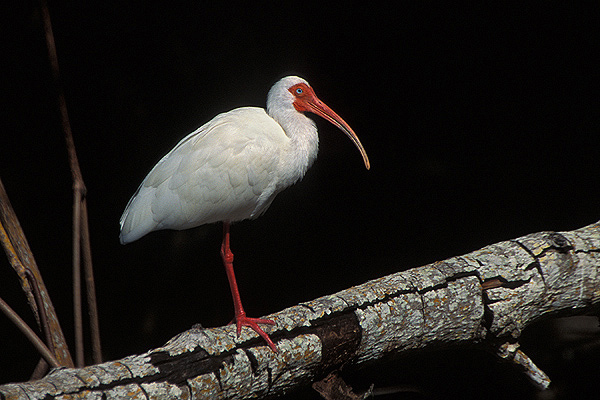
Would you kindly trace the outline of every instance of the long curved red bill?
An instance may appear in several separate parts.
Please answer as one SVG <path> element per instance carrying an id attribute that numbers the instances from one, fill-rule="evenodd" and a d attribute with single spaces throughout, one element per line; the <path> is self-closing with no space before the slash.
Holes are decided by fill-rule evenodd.
<path id="1" fill-rule="evenodd" d="M 318 98 L 310 86 L 301 83 L 292 87 L 288 90 L 296 95 L 296 100 L 294 101 L 294 105 L 298 111 L 306 111 L 311 112 L 325 119 L 337 127 L 345 133 L 355 145 L 360 152 L 367 170 L 370 169 L 370 163 L 366 152 L 358 137 L 349 125 L 333 110 Z M 303 88 L 300 97 L 296 91 L 297 86 Z"/>

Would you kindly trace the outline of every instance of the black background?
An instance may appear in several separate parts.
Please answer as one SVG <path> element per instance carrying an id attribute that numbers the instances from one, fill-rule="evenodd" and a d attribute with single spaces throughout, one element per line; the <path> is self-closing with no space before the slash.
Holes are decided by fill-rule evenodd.
<path id="1" fill-rule="evenodd" d="M 268 88 L 282 76 L 294 74 L 307 78 L 319 96 L 352 126 L 367 149 L 373 168 L 367 172 L 355 147 L 334 127 L 319 119 L 321 154 L 302 182 L 282 192 L 262 218 L 232 226 L 232 247 L 236 257 L 236 271 L 247 313 L 256 317 L 381 276 L 475 250 L 486 245 L 540 230 L 571 230 L 600 220 L 597 57 L 599 50 L 598 3 L 477 5 L 392 3 L 302 3 L 239 5 L 191 1 L 77 2 L 52 1 L 50 6 L 62 78 L 82 172 L 86 181 L 104 358 L 113 359 L 154 348 L 197 322 L 209 327 L 227 323 L 233 315 L 229 291 L 219 256 L 220 225 L 212 225 L 181 232 L 159 231 L 125 247 L 118 243 L 118 220 L 128 200 L 151 167 L 182 137 L 220 112 L 247 105 L 264 106 Z M 0 147 L 0 174 L 32 247 L 68 339 L 72 344 L 71 255 L 71 182 L 37 3 L 24 1 L 3 12 L 4 116 Z M 411 383 L 424 389 L 426 398 L 439 396 L 532 398 L 536 394 L 522 375 L 478 349 L 425 354 L 347 375 L 350 384 L 363 391 L 372 382 L 378 387 Z M 542 324 L 525 335 L 523 347 L 555 381 L 554 393 L 563 398 L 597 395 L 598 351 L 562 353 L 553 338 L 553 325 Z M 38 356 L 5 317 L 0 316 L 0 382 L 26 380 Z M 34 324 L 7 260 L 0 261 L 0 295 Z M 296 394 L 296 398 L 319 398 L 308 390 Z M 398 394 L 386 398 L 414 398 Z"/>

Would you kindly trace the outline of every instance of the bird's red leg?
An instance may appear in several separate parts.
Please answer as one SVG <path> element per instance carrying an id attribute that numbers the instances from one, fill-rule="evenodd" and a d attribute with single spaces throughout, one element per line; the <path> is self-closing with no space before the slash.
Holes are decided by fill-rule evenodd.
<path id="1" fill-rule="evenodd" d="M 246 326 L 252 329 L 261 336 L 276 353 L 277 349 L 275 345 L 268 335 L 257 325 L 260 324 L 266 324 L 273 325 L 276 323 L 271 320 L 247 317 L 242 305 L 233 267 L 233 254 L 230 249 L 230 222 L 223 222 L 223 240 L 221 248 L 221 254 L 231 290 L 234 305 L 236 328 L 237 326 L 237 334 L 240 335 L 242 326 Z"/>

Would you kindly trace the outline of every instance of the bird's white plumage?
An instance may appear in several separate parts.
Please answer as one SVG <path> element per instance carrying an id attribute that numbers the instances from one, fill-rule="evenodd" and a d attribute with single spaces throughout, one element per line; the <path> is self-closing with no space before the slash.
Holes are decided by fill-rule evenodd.
<path id="1" fill-rule="evenodd" d="M 298 83 L 306 83 L 301 77 L 286 77 L 275 84 L 269 92 L 267 103 L 268 114 L 264 109 L 252 107 L 239 108 L 219 115 L 184 138 L 152 169 L 129 202 L 121 218 L 121 243 L 128 243 L 138 239 L 151 231 L 163 229 L 186 229 L 209 223 L 221 221 L 235 221 L 257 217 L 267 209 L 277 193 L 299 180 L 314 161 L 318 148 L 318 139 L 316 127 L 313 121 L 294 108 L 292 94 L 286 89 Z"/>

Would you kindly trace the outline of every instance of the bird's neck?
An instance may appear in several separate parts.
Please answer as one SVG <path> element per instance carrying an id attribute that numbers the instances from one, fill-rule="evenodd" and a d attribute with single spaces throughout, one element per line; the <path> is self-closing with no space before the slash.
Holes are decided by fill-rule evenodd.
<path id="1" fill-rule="evenodd" d="M 318 152 L 318 137 L 317 128 L 315 122 L 304 114 L 293 109 L 280 112 L 272 116 L 281 126 L 290 140 L 288 150 L 287 148 L 286 162 L 291 175 L 296 175 L 290 177 L 294 182 L 302 178 L 315 160 Z"/>

